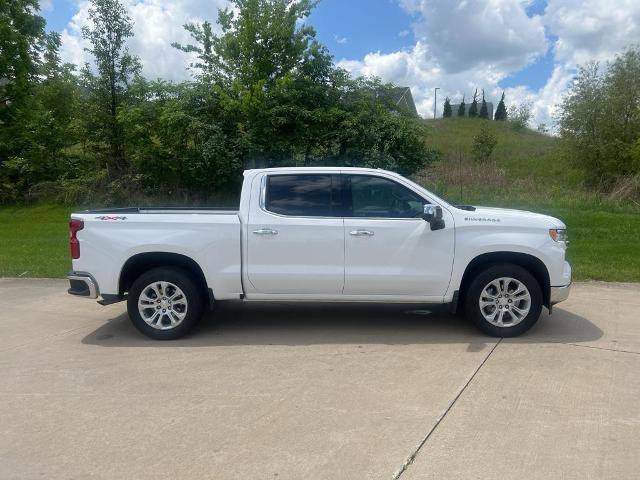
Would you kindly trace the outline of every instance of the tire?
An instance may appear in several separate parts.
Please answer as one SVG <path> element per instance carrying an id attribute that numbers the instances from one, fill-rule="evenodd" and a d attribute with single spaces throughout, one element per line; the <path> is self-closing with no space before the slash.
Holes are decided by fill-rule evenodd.
<path id="1" fill-rule="evenodd" d="M 127 306 L 128 314 L 134 326 L 141 332 L 148 337 L 159 340 L 174 340 L 186 335 L 200 319 L 203 309 L 203 298 L 201 292 L 193 278 L 187 271 L 172 267 L 158 267 L 144 273 L 135 280 L 128 293 Z"/>
<path id="2" fill-rule="evenodd" d="M 497 337 L 514 337 L 522 334 L 528 330 L 537 322 L 542 310 L 542 292 L 538 281 L 525 268 L 512 264 L 494 264 L 479 272 L 471 282 L 465 294 L 465 309 L 467 317 L 474 322 L 481 331 L 490 336 Z"/>

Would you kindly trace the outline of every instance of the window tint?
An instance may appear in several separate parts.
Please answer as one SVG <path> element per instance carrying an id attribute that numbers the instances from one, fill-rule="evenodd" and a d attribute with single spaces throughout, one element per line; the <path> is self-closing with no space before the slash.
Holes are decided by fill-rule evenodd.
<path id="1" fill-rule="evenodd" d="M 294 216 L 332 216 L 332 175 L 272 175 L 268 176 L 265 206 L 268 211 L 279 214 Z"/>
<path id="2" fill-rule="evenodd" d="M 415 218 L 422 214 L 425 200 L 417 194 L 405 187 L 393 181 L 380 177 L 361 175 L 350 175 L 352 214 L 355 217 L 409 218 Z"/>

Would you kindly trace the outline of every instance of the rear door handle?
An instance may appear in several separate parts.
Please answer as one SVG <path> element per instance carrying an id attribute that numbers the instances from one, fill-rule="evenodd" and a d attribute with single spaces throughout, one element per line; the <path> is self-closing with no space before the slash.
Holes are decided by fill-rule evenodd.
<path id="1" fill-rule="evenodd" d="M 364 230 L 357 229 L 359 230 L 350 231 L 349 234 L 353 236 L 365 236 L 367 237 L 374 236 L 374 231 Z"/>
<path id="2" fill-rule="evenodd" d="M 253 234 L 260 235 L 277 235 L 279 231 L 269 228 L 260 228 L 262 229 L 255 230 L 254 229 Z"/>

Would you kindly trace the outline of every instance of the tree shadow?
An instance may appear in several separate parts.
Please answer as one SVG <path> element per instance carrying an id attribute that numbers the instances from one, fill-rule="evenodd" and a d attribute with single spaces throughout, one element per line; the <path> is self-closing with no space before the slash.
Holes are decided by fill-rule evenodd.
<path id="1" fill-rule="evenodd" d="M 178 340 L 166 342 L 148 339 L 134 328 L 125 313 L 113 318 L 82 339 L 83 344 L 111 347 L 196 347 L 250 345 L 276 345 L 297 346 L 327 344 L 376 344 L 395 345 L 468 343 L 467 351 L 479 351 L 496 341 L 481 333 L 466 319 L 451 314 L 442 306 L 424 306 L 392 304 L 336 304 L 308 303 L 302 304 L 221 302 L 214 311 L 206 315 L 188 336 Z M 556 307 L 551 317 L 545 312 L 535 326 L 524 335 L 511 341 L 531 343 L 563 342 L 572 343 L 593 341 L 602 337 L 603 331 L 587 319 Z"/>

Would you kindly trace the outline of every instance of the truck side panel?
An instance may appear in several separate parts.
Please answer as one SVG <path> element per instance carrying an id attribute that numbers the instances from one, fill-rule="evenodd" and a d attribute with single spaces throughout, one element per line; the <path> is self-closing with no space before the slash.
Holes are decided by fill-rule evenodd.
<path id="1" fill-rule="evenodd" d="M 238 299 L 242 291 L 241 281 L 240 222 L 237 214 L 128 214 L 115 216 L 87 213 L 71 215 L 84 220 L 84 228 L 76 234 L 80 242 L 80 258 L 73 261 L 73 270 L 77 272 L 90 272 L 98 283 L 100 294 L 118 294 L 120 273 L 126 261 L 134 255 L 150 252 L 160 252 L 181 254 L 193 259 L 201 267 L 208 285 L 213 291 L 216 299 Z"/>

